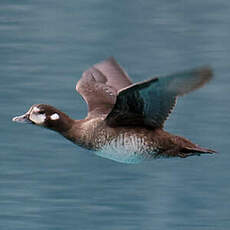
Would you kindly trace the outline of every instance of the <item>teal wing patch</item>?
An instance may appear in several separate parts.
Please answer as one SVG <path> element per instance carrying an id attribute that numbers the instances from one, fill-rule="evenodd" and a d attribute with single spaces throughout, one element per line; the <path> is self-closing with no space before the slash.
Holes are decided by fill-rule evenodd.
<path id="1" fill-rule="evenodd" d="M 165 121 L 171 112 L 175 105 L 177 96 L 181 96 L 202 86 L 211 79 L 212 75 L 211 69 L 206 67 L 207 68 L 202 68 L 196 69 L 159 78 L 150 79 L 150 80 L 131 85 L 119 91 L 115 104 L 113 108 L 106 118 L 107 124 L 111 126 L 145 126 L 153 128 L 162 127 Z"/>

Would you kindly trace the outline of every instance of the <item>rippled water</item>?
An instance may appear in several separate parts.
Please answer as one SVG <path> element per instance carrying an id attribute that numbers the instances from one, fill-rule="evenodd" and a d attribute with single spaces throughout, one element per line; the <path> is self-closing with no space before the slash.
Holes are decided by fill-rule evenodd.
<path id="1" fill-rule="evenodd" d="M 230 155 L 228 150 L 230 133 L 229 126 L 229 86 L 230 34 L 229 25 L 230 17 L 229 10 L 230 4 L 228 0 L 186 1 L 110 1 L 103 0 L 87 1 L 66 1 L 54 0 L 41 1 L 15 0 L 9 1 L 1 0 L 0 5 L 0 69 L 1 141 L 0 164 L 0 229 L 15 230 L 52 230 L 62 229 L 69 230 L 76 229 L 125 230 L 129 229 L 162 230 L 172 229 L 201 230 L 227 230 L 230 226 L 230 193 L 229 170 Z M 180 99 L 174 112 L 166 124 L 166 129 L 170 132 L 182 135 L 201 145 L 218 150 L 219 154 L 212 156 L 195 157 L 184 159 L 158 160 L 135 165 L 125 165 L 95 156 L 90 152 L 72 144 L 53 132 L 33 126 L 11 123 L 12 116 L 25 112 L 34 103 L 47 103 L 61 109 L 73 117 L 81 118 L 86 115 L 87 108 L 81 97 L 75 91 L 75 85 L 84 69 L 112 55 L 119 61 L 136 82 L 158 74 L 166 74 L 206 64 L 213 66 L 215 74 L 214 80 L 204 88 Z"/>

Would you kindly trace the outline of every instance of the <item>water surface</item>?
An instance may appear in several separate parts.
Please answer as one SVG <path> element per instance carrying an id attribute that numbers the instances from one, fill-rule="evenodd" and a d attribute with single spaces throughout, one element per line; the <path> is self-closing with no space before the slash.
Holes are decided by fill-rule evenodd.
<path id="1" fill-rule="evenodd" d="M 228 150 L 230 133 L 229 126 L 229 62 L 230 58 L 229 1 L 225 0 L 191 1 L 133 1 L 107 1 L 103 0 L 87 1 L 62 1 L 58 0 L 38 1 L 17 0 L 7 1 L 0 2 L 0 61 L 1 78 L 0 91 L 1 121 L 0 182 L 0 229 L 15 230 L 70 230 L 74 229 L 127 230 L 134 229 L 157 230 L 179 229 L 194 230 L 227 230 L 230 226 L 230 193 L 229 170 L 230 155 Z M 111 55 L 119 61 L 135 82 L 160 74 L 164 75 L 174 72 L 207 64 L 213 67 L 215 74 L 214 80 L 202 89 L 180 99 L 174 112 L 166 124 L 167 131 L 185 136 L 199 145 L 218 150 L 219 154 L 212 156 L 195 157 L 184 159 L 158 160 L 135 165 L 125 165 L 95 156 L 90 152 L 72 144 L 54 132 L 32 126 L 12 123 L 11 118 L 26 111 L 32 104 L 39 103 L 51 104 L 76 118 L 83 118 L 86 114 L 87 108 L 83 100 L 75 91 L 75 85 L 84 70 Z"/>

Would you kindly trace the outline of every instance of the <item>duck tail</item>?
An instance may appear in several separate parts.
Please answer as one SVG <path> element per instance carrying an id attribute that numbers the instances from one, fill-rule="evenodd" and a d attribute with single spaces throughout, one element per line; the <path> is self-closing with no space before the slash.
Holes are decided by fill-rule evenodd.
<path id="1" fill-rule="evenodd" d="M 202 147 L 197 146 L 193 147 L 184 147 L 180 152 L 179 156 L 184 158 L 190 156 L 196 155 L 207 154 L 212 154 L 217 153 L 217 152 L 211 149 L 204 148 Z"/>

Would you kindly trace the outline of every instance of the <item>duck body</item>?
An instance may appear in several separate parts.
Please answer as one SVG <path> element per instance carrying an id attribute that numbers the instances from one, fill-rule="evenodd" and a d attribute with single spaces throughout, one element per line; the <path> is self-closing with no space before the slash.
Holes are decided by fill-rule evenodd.
<path id="1" fill-rule="evenodd" d="M 73 129 L 63 135 L 70 140 L 76 144 L 88 149 L 94 151 L 96 155 L 113 160 L 124 163 L 138 163 L 141 161 L 150 159 L 154 158 L 154 157 L 157 152 L 158 143 L 157 145 L 157 130 L 149 130 L 144 128 L 138 127 L 107 127 L 106 123 L 105 123 L 103 118 L 98 118 L 93 120 L 78 122 L 76 122 L 76 129 L 73 125 Z M 71 135 L 75 132 L 73 130 L 79 130 L 80 129 L 82 134 L 75 138 L 77 134 Z"/>
<path id="2" fill-rule="evenodd" d="M 62 133 L 63 136 L 81 147 L 94 151 L 96 155 L 119 162 L 133 164 L 152 159 L 174 157 L 178 156 L 184 158 L 193 155 L 199 155 L 202 153 L 213 153 L 213 150 L 202 148 L 186 139 L 182 137 L 173 135 L 160 128 L 152 129 L 145 127 L 134 127 L 130 126 L 124 127 L 108 127 L 103 116 L 100 118 L 88 119 L 75 122 L 71 129 L 64 133 Z"/>
<path id="3" fill-rule="evenodd" d="M 166 157 L 179 157 L 183 158 L 194 155 L 199 155 L 205 153 L 215 153 L 213 150 L 200 147 L 186 139 L 166 132 L 163 128 L 164 123 L 175 105 L 177 97 L 199 88 L 211 79 L 212 73 L 209 68 L 201 68 L 175 74 L 160 78 L 155 78 L 145 81 L 139 83 L 133 84 L 128 76 L 112 57 L 86 70 L 77 84 L 76 88 L 88 104 L 88 114 L 86 118 L 82 120 L 74 120 L 64 113 L 52 106 L 44 104 L 33 105 L 28 112 L 21 116 L 14 117 L 13 121 L 30 123 L 56 131 L 72 142 L 82 147 L 93 151 L 99 156 L 124 163 L 138 163 L 144 160 L 148 160 Z"/>

